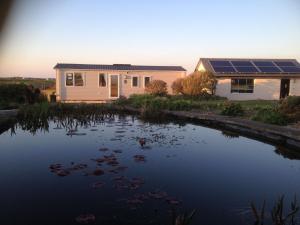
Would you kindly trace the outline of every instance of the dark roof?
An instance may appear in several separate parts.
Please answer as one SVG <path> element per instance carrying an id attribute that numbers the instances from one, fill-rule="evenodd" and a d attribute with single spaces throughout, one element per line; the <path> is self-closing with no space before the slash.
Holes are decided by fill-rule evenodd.
<path id="1" fill-rule="evenodd" d="M 200 58 L 199 62 L 196 69 L 202 64 L 206 70 L 213 72 L 215 76 L 222 77 L 247 76 L 258 77 L 300 77 L 300 66 L 299 62 L 295 59 L 271 59 L 241 58 Z"/>
<path id="2" fill-rule="evenodd" d="M 154 71 L 186 71 L 183 67 L 179 66 L 147 66 L 141 65 L 121 64 L 106 65 L 96 64 L 75 64 L 63 63 L 59 63 L 55 65 L 54 69 L 69 69 L 98 70 L 123 70 L 127 71 L 128 70 L 143 71 L 147 70 Z"/>

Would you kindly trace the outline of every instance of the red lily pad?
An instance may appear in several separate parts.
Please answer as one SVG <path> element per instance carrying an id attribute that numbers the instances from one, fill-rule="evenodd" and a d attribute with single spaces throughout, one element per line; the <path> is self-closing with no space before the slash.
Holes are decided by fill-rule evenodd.
<path id="1" fill-rule="evenodd" d="M 78 215 L 80 216 L 76 217 L 76 220 L 75 218 L 76 222 L 83 224 L 87 224 L 95 222 L 96 218 L 95 215 L 91 214 L 81 214 L 83 215 Z"/>
<path id="2" fill-rule="evenodd" d="M 134 160 L 137 162 L 145 162 L 146 161 L 146 157 L 143 155 L 134 155 Z"/>
<path id="3" fill-rule="evenodd" d="M 103 182 L 97 182 L 93 184 L 92 183 L 92 187 L 95 189 L 97 189 L 102 187 L 106 184 Z"/>
<path id="4" fill-rule="evenodd" d="M 100 169 L 95 169 L 97 170 L 94 170 L 92 174 L 95 176 L 99 176 L 104 174 L 104 171 Z"/>

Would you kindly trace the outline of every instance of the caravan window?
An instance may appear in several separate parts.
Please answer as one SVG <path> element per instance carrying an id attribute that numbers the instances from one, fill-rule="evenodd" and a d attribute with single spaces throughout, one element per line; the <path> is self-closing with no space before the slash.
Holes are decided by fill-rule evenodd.
<path id="1" fill-rule="evenodd" d="M 144 87 L 148 87 L 146 86 L 150 83 L 151 79 L 150 77 L 144 77 Z"/>
<path id="2" fill-rule="evenodd" d="M 106 87 L 107 82 L 106 79 L 106 74 L 101 73 L 100 75 L 99 73 L 99 87 Z"/>
<path id="3" fill-rule="evenodd" d="M 73 73 L 66 73 L 66 86 L 73 86 L 74 84 Z"/>
<path id="4" fill-rule="evenodd" d="M 83 74 L 81 73 L 74 73 L 74 76 L 75 86 L 83 86 L 84 85 Z"/>

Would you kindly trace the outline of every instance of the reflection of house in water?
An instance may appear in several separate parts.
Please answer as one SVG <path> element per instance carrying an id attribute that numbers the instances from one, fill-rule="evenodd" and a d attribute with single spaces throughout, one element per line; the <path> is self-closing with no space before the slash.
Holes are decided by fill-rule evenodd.
<path id="1" fill-rule="evenodd" d="M 291 160 L 300 160 L 300 152 L 295 150 L 288 149 L 281 146 L 277 146 L 275 152 L 280 155 Z"/>

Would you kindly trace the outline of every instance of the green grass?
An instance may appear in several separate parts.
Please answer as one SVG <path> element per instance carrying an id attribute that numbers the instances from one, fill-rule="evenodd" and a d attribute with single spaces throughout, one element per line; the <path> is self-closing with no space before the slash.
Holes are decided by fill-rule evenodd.
<path id="1" fill-rule="evenodd" d="M 279 111 L 280 105 L 280 101 L 268 100 L 259 100 L 237 101 L 229 101 L 226 99 L 216 96 L 191 97 L 178 95 L 176 96 L 170 96 L 160 97 L 147 94 L 143 94 L 141 95 L 133 95 L 126 99 L 120 99 L 114 104 L 130 106 L 136 108 L 141 109 L 143 114 L 147 116 L 157 116 L 161 110 L 186 111 L 191 111 L 189 110 L 197 111 L 201 113 L 205 113 L 209 112 L 212 113 L 245 118 L 271 124 L 284 125 L 288 124 L 288 119 L 285 114 Z"/>
<path id="2" fill-rule="evenodd" d="M 207 97 L 209 96 L 199 97 L 180 96 L 182 95 L 174 96 L 158 97 L 147 94 L 142 94 L 140 95 L 132 95 L 127 99 L 123 99 L 116 102 L 116 104 L 124 105 L 128 105 L 135 108 L 140 108 L 148 106 L 154 109 L 162 109 L 184 111 L 190 110 L 209 111 L 219 113 L 223 110 L 226 105 L 228 101 L 224 98 L 216 96 Z M 247 113 L 253 114 L 256 111 L 262 108 L 269 107 L 275 107 L 278 105 L 278 101 L 256 100 L 252 100 L 250 101 L 231 101 L 231 102 L 240 104 L 244 111 L 247 116 Z"/>
<path id="3" fill-rule="evenodd" d="M 13 77 L 3 77 L 1 78 L 0 79 L 0 85 L 17 84 L 31 85 L 35 87 L 36 88 L 42 89 L 55 88 L 55 79 L 36 78 L 31 78 Z"/>

